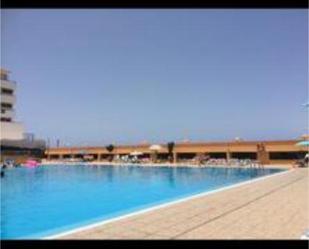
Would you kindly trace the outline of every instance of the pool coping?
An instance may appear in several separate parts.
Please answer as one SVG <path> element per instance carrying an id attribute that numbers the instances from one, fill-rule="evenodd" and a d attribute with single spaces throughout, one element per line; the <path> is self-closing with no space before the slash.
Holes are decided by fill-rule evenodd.
<path id="1" fill-rule="evenodd" d="M 268 175 L 251 180 L 249 180 L 224 187 L 215 190 L 207 191 L 198 194 L 194 194 L 190 196 L 182 198 L 172 201 L 168 201 L 165 203 L 157 205 L 147 208 L 122 215 L 112 218 L 100 221 L 87 225 L 75 228 L 67 231 L 52 235 L 42 237 L 37 239 L 45 240 L 49 240 L 54 239 L 68 235 L 73 233 L 80 232 L 110 223 L 127 218 L 160 209 L 190 200 L 210 195 L 227 190 L 235 188 L 252 183 L 264 180 L 273 177 L 285 174 L 290 173 L 296 169 L 294 168 L 288 169 L 281 172 L 276 173 Z"/>
<path id="2" fill-rule="evenodd" d="M 100 161 L 88 162 L 76 162 L 54 161 L 44 161 L 46 162 L 40 164 L 43 166 L 57 165 L 61 164 L 68 165 L 77 165 L 98 166 L 118 166 L 123 167 L 121 166 L 143 167 L 182 167 L 197 168 L 218 167 L 222 168 L 223 167 L 235 168 L 244 167 L 250 168 L 249 166 L 225 165 L 220 165 L 215 164 L 211 165 L 201 165 L 183 162 L 173 163 L 165 162 L 167 163 L 132 163 L 110 162 L 104 162 Z M 266 168 L 276 168 L 287 169 L 292 165 L 288 164 L 264 164 L 263 167 Z"/>

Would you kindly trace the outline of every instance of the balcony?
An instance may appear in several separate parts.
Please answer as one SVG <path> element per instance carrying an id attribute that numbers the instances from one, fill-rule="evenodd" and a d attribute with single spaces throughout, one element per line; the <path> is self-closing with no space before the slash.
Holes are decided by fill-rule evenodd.
<path id="1" fill-rule="evenodd" d="M 14 95 L 1 94 L 1 103 L 7 103 L 14 104 L 16 101 L 16 96 Z"/>
<path id="2" fill-rule="evenodd" d="M 1 135 L 0 139 L 17 140 L 23 139 L 24 128 L 22 124 L 21 123 L 13 122 L 0 122 L 1 124 Z"/>
<path id="3" fill-rule="evenodd" d="M 6 95 L 13 95 L 14 93 L 13 89 L 12 89 L 1 87 L 1 94 Z"/>
<path id="4" fill-rule="evenodd" d="M 1 87 L 11 89 L 14 91 L 16 90 L 16 83 L 15 81 L 5 80 L 1 80 Z"/>
<path id="5" fill-rule="evenodd" d="M 14 119 L 15 115 L 15 113 L 14 109 L 9 109 L 1 108 L 1 117 L 5 118 L 9 118 Z"/>

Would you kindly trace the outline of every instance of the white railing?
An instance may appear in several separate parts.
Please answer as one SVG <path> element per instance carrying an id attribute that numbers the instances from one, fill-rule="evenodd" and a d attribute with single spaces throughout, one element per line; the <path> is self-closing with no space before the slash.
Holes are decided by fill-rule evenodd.
<path id="1" fill-rule="evenodd" d="M 16 90 L 16 83 L 15 81 L 5 80 L 1 80 L 1 87 L 11 89 L 14 91 Z"/>

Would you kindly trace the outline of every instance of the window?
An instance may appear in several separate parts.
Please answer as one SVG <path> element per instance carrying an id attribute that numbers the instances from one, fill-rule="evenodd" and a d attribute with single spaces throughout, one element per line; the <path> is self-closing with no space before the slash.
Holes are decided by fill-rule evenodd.
<path id="1" fill-rule="evenodd" d="M 226 153 L 216 152 L 210 152 L 212 153 L 206 153 L 211 157 L 209 158 L 221 159 L 219 158 L 224 159 L 226 158 Z"/>
<path id="2" fill-rule="evenodd" d="M 270 160 L 296 160 L 303 159 L 305 156 L 306 152 L 305 151 L 301 151 L 299 152 L 270 152 L 269 155 Z"/>
<path id="3" fill-rule="evenodd" d="M 181 159 L 179 160 L 184 159 L 193 159 L 196 155 L 196 153 L 178 153 L 178 159 Z"/>
<path id="4" fill-rule="evenodd" d="M 13 107 L 12 104 L 8 103 L 1 103 L 1 108 L 12 108 Z"/>
<path id="5" fill-rule="evenodd" d="M 4 94 L 12 95 L 13 94 L 13 90 L 11 89 L 5 88 L 1 88 L 1 93 Z"/>
<path id="6" fill-rule="evenodd" d="M 1 117 L 1 121 L 4 122 L 11 122 L 12 121 L 11 118 L 9 118 Z"/>
<path id="7" fill-rule="evenodd" d="M 231 153 L 231 158 L 242 159 L 247 159 L 256 160 L 257 158 L 257 153 L 253 152 L 234 152 L 236 153 Z"/>

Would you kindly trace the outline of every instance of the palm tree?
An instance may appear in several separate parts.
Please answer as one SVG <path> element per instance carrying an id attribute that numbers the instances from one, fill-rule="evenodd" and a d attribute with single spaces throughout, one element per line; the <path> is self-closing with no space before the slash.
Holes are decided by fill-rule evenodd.
<path id="1" fill-rule="evenodd" d="M 175 144 L 174 142 L 168 142 L 167 145 L 169 157 L 170 162 L 172 163 L 173 161 L 173 152 Z"/>
<path id="2" fill-rule="evenodd" d="M 114 150 L 114 145 L 110 144 L 111 145 L 106 146 L 106 150 L 110 153 Z M 109 161 L 111 162 L 113 158 L 112 154 L 111 156 L 110 154 Z"/>

